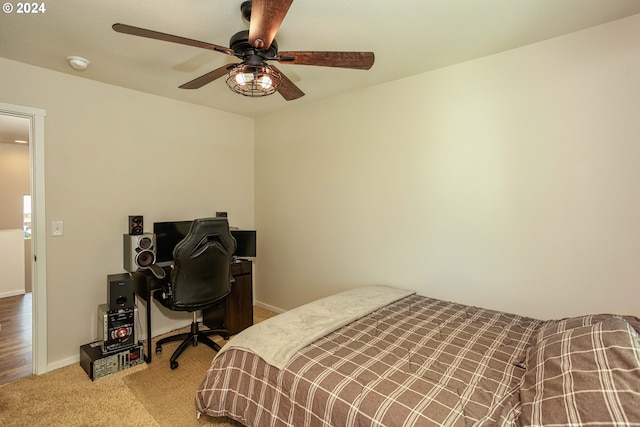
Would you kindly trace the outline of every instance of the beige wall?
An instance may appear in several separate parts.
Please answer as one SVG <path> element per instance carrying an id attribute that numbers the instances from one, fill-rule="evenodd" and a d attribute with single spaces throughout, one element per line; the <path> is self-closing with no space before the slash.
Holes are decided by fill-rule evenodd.
<path id="1" fill-rule="evenodd" d="M 80 345 L 97 339 L 97 305 L 106 302 L 106 278 L 108 274 L 123 272 L 122 234 L 127 232 L 128 214 L 144 214 L 145 230 L 151 231 L 153 222 L 159 220 L 189 219 L 215 215 L 215 211 L 228 211 L 232 224 L 247 228 L 254 227 L 253 126 L 252 119 L 99 83 L 82 78 L 45 70 L 0 58 L 0 102 L 37 108 L 46 110 L 45 129 L 46 211 L 47 235 L 52 220 L 64 220 L 64 237 L 47 237 L 48 362 L 50 367 L 60 366 L 78 359 Z M 154 305 L 153 328 L 155 333 L 190 323 L 189 315 L 166 317 Z"/>
<path id="2" fill-rule="evenodd" d="M 24 234 L 22 228 L 17 229 L 6 229 L 0 230 L 0 270 L 2 273 L 2 280 L 0 280 L 0 298 L 25 294 L 25 285 Z"/>
<path id="3" fill-rule="evenodd" d="M 28 145 L 16 144 L 0 143 L 0 183 L 3 183 L 0 187 L 0 230 L 5 229 L 23 229 L 23 195 L 30 194 L 29 155 L 29 149 Z"/>
<path id="4" fill-rule="evenodd" d="M 258 301 L 285 310 L 334 292 L 366 284 L 381 283 L 416 289 L 419 294 L 544 318 L 560 317 L 589 312 L 614 312 L 639 314 L 640 240 L 640 83 L 640 15 L 533 45 L 264 117 L 256 121 L 256 225 L 260 234 L 258 256 L 260 286 L 256 290 Z"/>

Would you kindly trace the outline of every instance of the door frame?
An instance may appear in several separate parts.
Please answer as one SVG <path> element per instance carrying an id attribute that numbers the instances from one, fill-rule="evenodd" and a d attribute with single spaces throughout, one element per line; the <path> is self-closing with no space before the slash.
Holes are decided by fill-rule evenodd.
<path id="1" fill-rule="evenodd" d="M 26 118 L 30 120 L 29 145 L 30 173 L 30 180 L 32 200 L 32 256 L 30 260 L 32 269 L 32 372 L 38 376 L 47 372 L 47 347 L 46 262 L 45 181 L 44 140 L 44 119 L 46 115 L 46 111 L 42 109 L 4 103 L 0 103 L 0 114 Z"/>

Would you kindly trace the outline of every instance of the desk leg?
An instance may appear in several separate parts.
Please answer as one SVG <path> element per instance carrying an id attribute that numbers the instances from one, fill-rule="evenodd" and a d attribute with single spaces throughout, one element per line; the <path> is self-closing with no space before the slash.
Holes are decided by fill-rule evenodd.
<path id="1" fill-rule="evenodd" d="M 146 316 L 147 338 L 147 354 L 145 357 L 145 363 L 151 363 L 152 359 L 152 340 L 151 317 L 151 293 L 148 289 L 147 293 L 146 304 Z"/>
<path id="2" fill-rule="evenodd" d="M 144 300 L 146 305 L 146 314 L 147 342 L 147 348 L 146 355 L 143 355 L 146 363 L 150 363 L 152 359 L 152 343 L 151 314 L 152 296 L 151 283 L 148 276 L 143 272 L 134 272 L 132 275 L 134 282 L 134 292 L 138 301 Z M 137 336 L 142 337 L 143 336 L 142 331 L 138 331 Z M 141 315 L 139 311 L 138 313 L 139 317 Z"/>

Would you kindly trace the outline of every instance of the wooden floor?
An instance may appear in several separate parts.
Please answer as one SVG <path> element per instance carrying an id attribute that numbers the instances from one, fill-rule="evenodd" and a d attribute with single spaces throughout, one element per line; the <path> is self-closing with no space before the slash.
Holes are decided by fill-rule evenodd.
<path id="1" fill-rule="evenodd" d="M 0 298 L 0 385 L 32 374 L 32 293 L 12 297 Z"/>

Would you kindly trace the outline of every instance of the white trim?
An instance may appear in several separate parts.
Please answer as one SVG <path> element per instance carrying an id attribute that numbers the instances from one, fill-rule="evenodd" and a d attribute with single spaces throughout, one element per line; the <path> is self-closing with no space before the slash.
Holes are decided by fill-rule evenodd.
<path id="1" fill-rule="evenodd" d="M 21 295 L 23 295 L 25 294 L 25 290 L 24 289 L 22 290 L 17 290 L 0 293 L 0 299 L 3 298 Z"/>
<path id="2" fill-rule="evenodd" d="M 287 310 L 264 303 L 257 301 L 254 300 L 254 305 L 268 310 L 280 314 L 286 312 Z"/>
<path id="3" fill-rule="evenodd" d="M 46 253 L 45 197 L 44 142 L 44 118 L 47 112 L 41 109 L 10 104 L 0 103 L 0 114 L 11 115 L 30 119 L 30 147 L 32 210 L 32 260 L 32 311 L 33 345 L 32 349 L 33 373 L 39 375 L 47 372 L 47 338 Z"/>
<path id="4" fill-rule="evenodd" d="M 80 362 L 80 358 L 79 353 L 78 355 L 69 357 L 55 362 L 46 366 L 47 372 L 49 372 L 69 365 L 76 364 Z"/>

